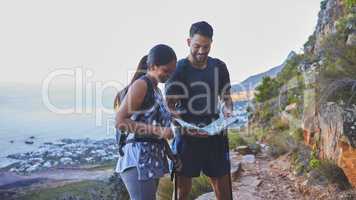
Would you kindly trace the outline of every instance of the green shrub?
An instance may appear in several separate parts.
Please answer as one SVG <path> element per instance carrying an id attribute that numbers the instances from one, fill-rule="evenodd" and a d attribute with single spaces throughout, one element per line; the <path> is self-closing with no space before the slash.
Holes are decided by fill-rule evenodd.
<path id="1" fill-rule="evenodd" d="M 309 165 L 310 169 L 315 169 L 319 167 L 320 167 L 321 161 L 319 159 L 313 158 L 309 161 Z"/>
<path id="2" fill-rule="evenodd" d="M 192 200 L 203 194 L 213 191 L 210 184 L 209 179 L 204 175 L 199 176 L 201 177 L 193 178 L 192 183 L 192 189 L 188 199 Z M 160 181 L 157 193 L 157 199 L 162 200 L 170 200 L 172 199 L 173 191 L 173 184 L 170 180 L 170 177 L 164 177 L 160 179 Z"/>
<path id="3" fill-rule="evenodd" d="M 271 122 L 272 124 L 272 128 L 279 131 L 283 131 L 289 129 L 289 125 L 287 121 L 283 120 L 281 117 L 277 116 L 277 117 L 272 118 Z"/>
<path id="4" fill-rule="evenodd" d="M 209 181 L 208 177 L 204 175 L 199 176 L 201 177 L 193 178 L 192 187 L 192 189 L 190 195 L 189 194 L 189 199 L 193 200 L 197 198 L 199 196 L 205 193 L 211 192 L 213 191 Z"/>
<path id="5" fill-rule="evenodd" d="M 350 8 L 356 5 L 356 0 L 344 0 L 344 2 L 345 2 L 347 7 Z"/>
<path id="6" fill-rule="evenodd" d="M 264 102 L 272 98 L 277 96 L 279 92 L 280 85 L 279 84 L 276 80 L 272 78 L 267 76 L 268 77 L 264 77 L 261 84 L 256 88 L 256 91 L 255 98 L 257 102 Z"/>
<path id="7" fill-rule="evenodd" d="M 230 149 L 234 149 L 238 146 L 247 145 L 247 143 L 241 136 L 238 132 L 230 131 L 228 135 L 229 143 L 229 147 Z"/>
<path id="8" fill-rule="evenodd" d="M 278 131 L 280 132 L 271 133 L 267 136 L 266 141 L 270 146 L 269 151 L 268 153 L 272 156 L 274 157 L 278 157 L 292 150 L 287 134 L 284 132 Z"/>
<path id="9" fill-rule="evenodd" d="M 298 129 L 293 130 L 291 135 L 292 135 L 293 138 L 298 142 L 302 142 L 304 139 L 304 133 L 302 128 L 298 128 Z"/>

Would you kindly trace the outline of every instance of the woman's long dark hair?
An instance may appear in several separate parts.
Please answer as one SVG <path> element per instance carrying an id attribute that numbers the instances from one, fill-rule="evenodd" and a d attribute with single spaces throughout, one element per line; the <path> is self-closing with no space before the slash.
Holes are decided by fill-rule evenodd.
<path id="1" fill-rule="evenodd" d="M 135 73 L 132 79 L 129 84 L 116 95 L 114 102 L 114 109 L 118 109 L 118 108 L 127 92 L 129 86 L 133 83 L 138 79 L 147 73 L 148 68 L 154 65 L 158 66 L 163 65 L 165 65 L 169 63 L 173 60 L 177 60 L 176 54 L 172 48 L 168 46 L 163 44 L 160 44 L 155 46 L 149 51 L 148 55 L 143 56 L 140 61 L 138 65 Z"/>
<path id="2" fill-rule="evenodd" d="M 147 55 L 146 55 L 142 57 L 136 69 L 136 71 L 132 79 L 128 85 L 123 89 L 118 92 L 115 98 L 114 103 L 114 109 L 118 109 L 119 105 L 120 105 L 123 98 L 126 94 L 128 89 L 131 84 L 142 76 L 146 74 L 148 66 L 147 65 Z"/>

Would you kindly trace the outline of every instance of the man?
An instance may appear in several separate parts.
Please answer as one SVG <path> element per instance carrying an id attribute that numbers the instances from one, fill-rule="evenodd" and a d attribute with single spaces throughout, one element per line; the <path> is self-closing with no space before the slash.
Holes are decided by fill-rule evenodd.
<path id="1" fill-rule="evenodd" d="M 188 122 L 200 126 L 204 126 L 219 118 L 219 100 L 224 102 L 224 116 L 230 116 L 233 108 L 230 93 L 230 82 L 229 73 L 224 62 L 208 56 L 211 48 L 213 33 L 213 28 L 206 22 L 203 21 L 192 24 L 190 30 L 190 36 L 187 40 L 190 52 L 187 58 L 182 59 L 177 63 L 177 67 L 171 78 L 165 86 L 167 102 L 174 116 L 179 117 Z M 183 200 L 187 199 L 192 187 L 192 177 L 198 177 L 202 172 L 209 177 L 216 196 L 218 200 L 224 200 L 231 199 L 231 192 L 230 167 L 228 141 L 226 131 L 215 136 L 209 136 L 205 133 L 183 130 L 173 139 L 172 148 L 179 156 L 183 164 L 183 170 L 177 174 L 178 199 Z"/>

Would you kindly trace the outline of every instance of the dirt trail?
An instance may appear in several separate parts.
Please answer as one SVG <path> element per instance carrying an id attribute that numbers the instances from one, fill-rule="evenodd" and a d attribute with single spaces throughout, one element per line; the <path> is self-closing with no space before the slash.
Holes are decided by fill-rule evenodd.
<path id="1" fill-rule="evenodd" d="M 265 154 L 260 154 L 255 157 L 256 161 L 252 163 L 242 162 L 242 171 L 240 175 L 237 179 L 233 181 L 233 193 L 234 199 L 258 200 L 263 199 L 270 200 L 268 199 L 278 200 L 303 199 L 303 198 L 295 187 L 293 175 L 288 172 L 289 168 L 289 162 L 281 162 L 277 163 Z M 232 160 L 232 162 L 241 161 L 243 156 L 236 156 L 236 160 Z"/>

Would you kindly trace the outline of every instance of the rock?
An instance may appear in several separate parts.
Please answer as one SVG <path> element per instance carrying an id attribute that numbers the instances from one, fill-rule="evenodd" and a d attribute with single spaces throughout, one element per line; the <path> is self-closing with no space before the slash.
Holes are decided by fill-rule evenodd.
<path id="1" fill-rule="evenodd" d="M 249 147 L 247 146 L 239 146 L 235 148 L 235 151 L 242 155 L 251 154 L 252 153 Z"/>
<path id="2" fill-rule="evenodd" d="M 215 200 L 216 199 L 215 194 L 214 192 L 208 192 L 210 193 L 206 193 L 202 195 L 200 195 L 200 196 L 195 199 L 197 200 Z"/>
<path id="3" fill-rule="evenodd" d="M 14 143 L 14 140 L 10 140 L 10 143 Z"/>
<path id="4" fill-rule="evenodd" d="M 231 168 L 230 172 L 232 177 L 232 179 L 237 179 L 240 175 L 243 170 L 242 171 L 241 163 L 239 162 L 231 162 Z"/>
<path id="5" fill-rule="evenodd" d="M 346 44 L 349 46 L 355 46 L 356 44 L 356 32 L 349 34 L 347 40 Z"/>
<path id="6" fill-rule="evenodd" d="M 53 143 L 51 142 L 45 142 L 44 145 L 53 145 Z"/>
<path id="7" fill-rule="evenodd" d="M 34 142 L 35 141 L 27 140 L 26 139 L 25 144 L 33 144 Z"/>
<path id="8" fill-rule="evenodd" d="M 252 144 L 248 145 L 249 148 L 251 152 L 251 154 L 255 154 L 255 155 L 261 152 L 261 146 L 260 145 L 256 143 L 257 144 Z"/>
<path id="9" fill-rule="evenodd" d="M 285 107 L 285 111 L 288 112 L 289 112 L 296 109 L 297 108 L 297 104 L 295 103 L 291 103 L 293 104 L 290 104 Z"/>
<path id="10" fill-rule="evenodd" d="M 255 163 L 256 159 L 255 160 L 255 155 L 249 154 L 244 156 L 243 155 L 242 162 L 245 163 L 251 163 L 249 164 Z"/>

